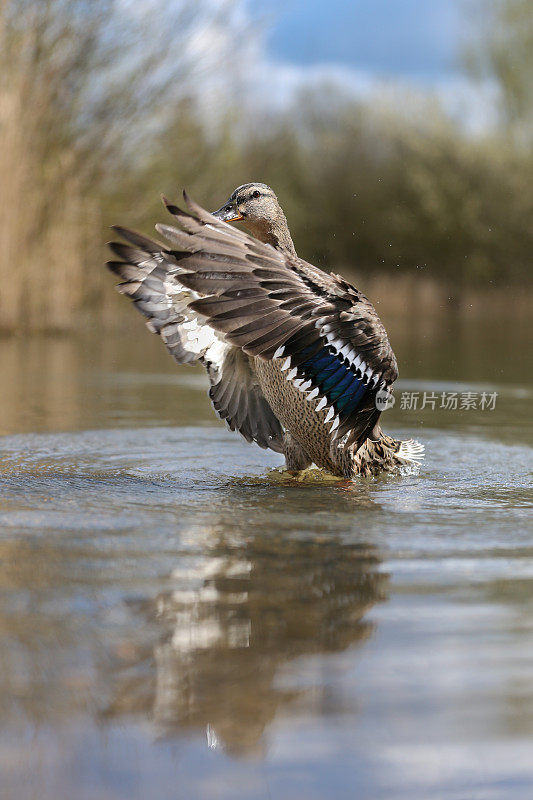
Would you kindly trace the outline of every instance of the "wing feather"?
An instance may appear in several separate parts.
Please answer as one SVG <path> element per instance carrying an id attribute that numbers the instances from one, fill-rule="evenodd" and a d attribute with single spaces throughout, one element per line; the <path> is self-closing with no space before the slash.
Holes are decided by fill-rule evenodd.
<path id="1" fill-rule="evenodd" d="M 207 323 L 207 319 L 192 309 L 191 301 L 199 297 L 180 283 L 179 277 L 182 270 L 173 254 L 164 246 L 125 229 L 118 230 L 130 244 L 111 243 L 112 252 L 125 260 L 108 262 L 108 268 L 122 280 L 117 288 L 122 293 L 130 296 L 137 308 L 147 318 L 147 325 L 151 331 L 160 335 L 170 353 L 179 364 L 202 363 L 207 371 L 211 385 L 210 396 L 217 415 L 226 421 L 230 429 L 239 431 L 248 442 L 255 441 L 259 446 L 281 452 L 283 444 L 283 429 L 263 394 L 249 362 L 249 357 L 226 341 L 220 333 Z M 266 304 L 262 293 L 257 294 L 257 288 L 252 285 L 252 297 L 245 298 L 245 302 L 259 313 L 257 303 Z M 228 298 L 226 310 L 241 307 L 243 302 L 237 293 L 236 298 Z"/>
<path id="2" fill-rule="evenodd" d="M 300 259 L 284 254 L 217 219 L 184 195 L 188 210 L 164 201 L 178 225 L 155 226 L 169 244 L 162 245 L 125 229 L 117 229 L 129 244 L 113 245 L 113 252 L 127 263 L 111 262 L 109 267 L 125 281 L 120 288 L 132 297 L 141 312 L 150 317 L 152 329 L 158 332 L 168 329 L 164 337 L 170 349 L 181 336 L 178 315 L 194 314 L 203 321 L 233 353 L 240 352 L 248 364 L 248 355 L 272 360 L 282 347 L 285 358 L 291 358 L 288 377 L 334 411 L 328 418 L 338 439 L 346 436 L 348 444 L 369 433 L 379 415 L 373 398 L 380 387 L 390 387 L 397 377 L 396 360 L 383 326 L 374 308 L 365 296 L 340 276 L 326 273 Z M 264 439 L 272 434 L 271 420 L 254 429 L 252 409 L 256 410 L 267 401 L 253 388 L 242 398 L 237 386 L 223 382 L 213 393 L 215 408 L 226 415 L 230 425 L 239 425 L 243 434 Z M 186 294 L 188 298 L 185 311 L 178 298 Z M 136 276 L 134 266 L 145 276 L 141 280 Z M 243 377 L 242 363 L 238 371 Z"/>

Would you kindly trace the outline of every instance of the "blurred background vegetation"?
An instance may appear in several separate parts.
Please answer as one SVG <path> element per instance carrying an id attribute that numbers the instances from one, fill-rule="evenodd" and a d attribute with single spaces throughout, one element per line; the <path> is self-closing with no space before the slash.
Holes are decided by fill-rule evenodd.
<path id="1" fill-rule="evenodd" d="M 147 230 L 161 217 L 160 192 L 174 197 L 183 186 L 207 208 L 218 208 L 236 185 L 254 179 L 272 184 L 285 208 L 300 256 L 358 280 L 374 300 L 371 281 L 380 281 L 391 306 L 405 310 L 406 297 L 430 285 L 422 300 L 428 311 L 442 303 L 459 305 L 507 291 L 519 297 L 530 290 L 533 243 L 533 22 L 530 0 L 489 0 L 469 6 L 474 23 L 464 49 L 464 70 L 481 82 L 490 80 L 497 89 L 498 123 L 474 132 L 450 117 L 434 97 L 414 103 L 391 102 L 377 93 L 360 100 L 332 81 L 300 90 L 276 110 L 264 108 L 246 89 L 246 80 L 262 34 L 239 14 L 239 1 L 152 0 L 143 4 L 125 0 L 0 0 L 0 329 L 5 332 L 27 330 L 72 331 L 89 322 L 112 325 L 131 310 L 115 300 L 110 277 L 102 267 L 109 225 L 115 222 Z"/>

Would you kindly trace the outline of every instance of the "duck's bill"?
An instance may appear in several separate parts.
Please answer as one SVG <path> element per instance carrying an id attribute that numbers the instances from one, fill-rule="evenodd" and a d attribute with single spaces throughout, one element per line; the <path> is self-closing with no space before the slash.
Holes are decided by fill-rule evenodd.
<path id="1" fill-rule="evenodd" d="M 225 222 L 233 222 L 242 220 L 245 218 L 234 208 L 229 208 L 226 206 L 222 206 L 218 211 L 212 212 L 212 216 L 213 216 Z"/>

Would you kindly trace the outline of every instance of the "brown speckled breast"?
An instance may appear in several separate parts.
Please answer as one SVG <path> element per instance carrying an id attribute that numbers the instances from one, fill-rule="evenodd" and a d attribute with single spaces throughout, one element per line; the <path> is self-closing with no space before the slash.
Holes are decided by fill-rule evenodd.
<path id="1" fill-rule="evenodd" d="M 328 412 L 327 408 L 316 413 L 315 408 L 318 398 L 310 402 L 306 399 L 306 395 L 293 386 L 286 378 L 286 373 L 281 371 L 281 364 L 280 360 L 272 361 L 251 357 L 251 361 L 259 381 L 263 393 L 281 423 L 301 445 L 316 465 L 336 473 L 337 469 L 330 455 L 330 442 L 329 425 L 325 423 L 324 419 Z"/>

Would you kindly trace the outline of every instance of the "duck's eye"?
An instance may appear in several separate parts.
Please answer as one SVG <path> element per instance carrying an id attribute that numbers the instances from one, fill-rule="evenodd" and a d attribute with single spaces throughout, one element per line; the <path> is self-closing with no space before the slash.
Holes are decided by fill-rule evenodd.
<path id="1" fill-rule="evenodd" d="M 261 194 L 260 191 L 256 190 L 252 193 L 251 197 L 253 198 L 257 198 L 260 197 Z"/>
<path id="2" fill-rule="evenodd" d="M 224 210 L 229 212 L 230 211 L 232 210 L 232 206 L 231 205 L 227 205 Z"/>

